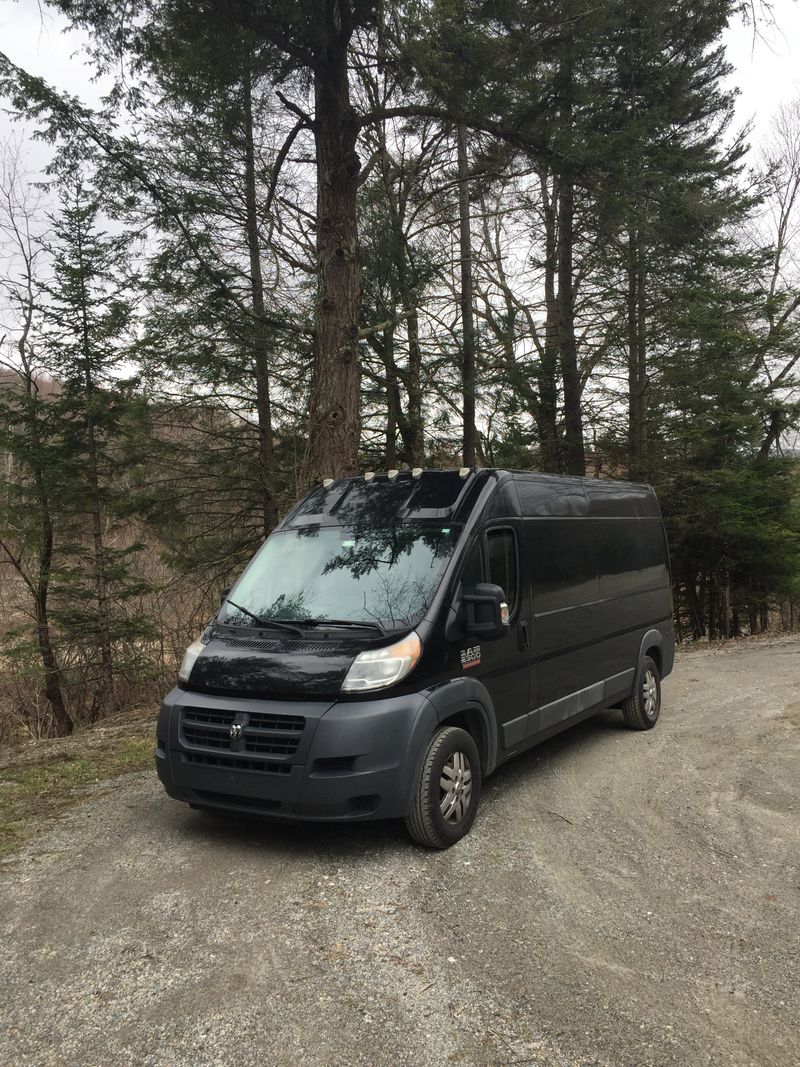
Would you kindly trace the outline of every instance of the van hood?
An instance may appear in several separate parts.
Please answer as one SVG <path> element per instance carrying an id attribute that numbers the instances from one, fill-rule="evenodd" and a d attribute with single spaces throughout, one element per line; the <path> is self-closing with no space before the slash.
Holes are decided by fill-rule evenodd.
<path id="1" fill-rule="evenodd" d="M 347 671 L 358 653 L 366 646 L 353 640 L 275 639 L 224 637 L 215 636 L 206 645 L 193 666 L 188 685 L 189 690 L 263 697 L 337 697 Z"/>

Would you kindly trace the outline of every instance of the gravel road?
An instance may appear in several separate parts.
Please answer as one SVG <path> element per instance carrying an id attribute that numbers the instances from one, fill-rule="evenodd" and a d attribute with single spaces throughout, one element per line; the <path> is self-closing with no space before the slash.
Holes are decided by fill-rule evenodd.
<path id="1" fill-rule="evenodd" d="M 192 811 L 166 798 L 153 772 L 105 786 L 0 870 L 0 1064 L 16 1065 L 350 1065 L 505 1064 L 640 1067 L 647 1065 L 800 1065 L 800 640 L 783 639 L 682 655 L 665 686 L 661 721 L 652 733 L 626 732 L 615 713 L 606 713 L 519 758 L 487 781 L 481 813 L 469 838 L 443 854 L 412 847 L 398 824 L 291 828 L 228 821 Z"/>

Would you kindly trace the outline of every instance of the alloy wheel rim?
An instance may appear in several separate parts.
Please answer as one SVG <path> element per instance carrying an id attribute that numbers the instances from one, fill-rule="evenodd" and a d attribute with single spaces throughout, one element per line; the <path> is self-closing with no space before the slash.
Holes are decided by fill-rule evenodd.
<path id="1" fill-rule="evenodd" d="M 648 670 L 645 675 L 643 683 L 643 702 L 646 715 L 651 718 L 655 715 L 657 709 L 658 695 L 657 681 L 653 672 Z"/>
<path id="2" fill-rule="evenodd" d="M 443 766 L 440 778 L 440 810 L 445 822 L 454 825 L 461 822 L 470 806 L 472 790 L 472 769 L 468 758 L 462 751 L 454 751 Z"/>

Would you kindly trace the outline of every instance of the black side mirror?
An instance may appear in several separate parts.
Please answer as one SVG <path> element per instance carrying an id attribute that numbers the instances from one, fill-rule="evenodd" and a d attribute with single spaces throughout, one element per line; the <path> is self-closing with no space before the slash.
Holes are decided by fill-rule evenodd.
<path id="1" fill-rule="evenodd" d="M 229 586 L 224 588 L 221 592 L 220 597 L 220 608 L 225 600 L 232 587 L 230 584 Z"/>
<path id="2" fill-rule="evenodd" d="M 476 584 L 474 594 L 463 594 L 462 601 L 466 614 L 465 633 L 488 640 L 502 637 L 509 632 L 509 612 L 502 587 L 489 583 Z"/>

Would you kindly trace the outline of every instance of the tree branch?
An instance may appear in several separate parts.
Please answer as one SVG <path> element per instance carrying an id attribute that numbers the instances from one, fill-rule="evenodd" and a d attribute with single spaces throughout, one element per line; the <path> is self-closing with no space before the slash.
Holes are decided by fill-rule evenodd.
<path id="1" fill-rule="evenodd" d="M 264 210 L 265 214 L 269 214 L 276 191 L 278 179 L 283 165 L 294 141 L 303 128 L 308 124 L 301 118 L 291 130 L 277 155 L 272 168 L 272 173 Z M 279 92 L 278 97 L 288 106 Z"/>
<path id="2" fill-rule="evenodd" d="M 144 166 L 136 157 L 130 145 L 99 128 L 91 111 L 83 106 L 76 98 L 60 94 L 41 78 L 30 74 L 15 65 L 4 53 L 0 52 L 0 91 L 10 96 L 20 111 L 36 119 L 46 113 L 59 120 L 62 129 L 77 131 L 118 165 L 127 178 L 138 184 L 158 204 L 163 208 L 178 228 L 201 269 L 219 288 L 222 294 L 234 304 L 241 313 L 250 319 L 254 318 L 253 312 L 232 291 L 225 276 L 203 255 L 197 240 L 184 220 L 167 190 L 149 176 Z M 276 316 L 264 315 L 263 322 L 276 329 L 293 333 L 304 332 L 298 325 Z"/>

